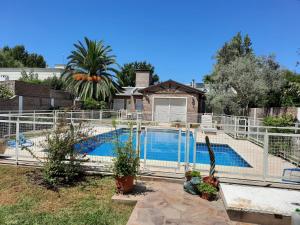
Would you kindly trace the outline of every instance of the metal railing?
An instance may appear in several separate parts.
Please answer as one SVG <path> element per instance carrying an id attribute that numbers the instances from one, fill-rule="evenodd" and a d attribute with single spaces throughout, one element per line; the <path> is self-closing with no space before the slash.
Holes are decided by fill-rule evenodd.
<path id="1" fill-rule="evenodd" d="M 284 169 L 296 168 L 300 166 L 300 127 L 273 127 L 263 126 L 260 121 L 252 121 L 248 118 L 223 115 L 213 115 L 213 125 L 217 127 L 216 133 L 206 133 L 201 127 L 201 114 L 193 115 L 199 123 L 190 123 L 182 121 L 177 124 L 173 122 L 168 123 L 157 121 L 147 120 L 148 116 L 144 113 L 124 117 L 120 111 L 93 111 L 35 111 L 19 113 L 15 112 L 0 113 L 0 156 L 0 160 L 9 160 L 16 163 L 20 163 L 24 161 L 37 162 L 28 151 L 24 151 L 21 145 L 25 145 L 41 158 L 47 158 L 45 147 L 46 135 L 52 132 L 62 119 L 67 123 L 84 124 L 83 129 L 88 129 L 93 139 L 87 140 L 85 153 L 89 159 L 87 166 L 108 169 L 114 156 L 113 151 L 113 144 L 114 139 L 112 121 L 117 120 L 117 126 L 126 141 L 126 133 L 127 123 L 131 122 L 134 126 L 133 147 L 140 153 L 141 161 L 141 171 L 151 173 L 170 173 L 183 174 L 187 168 L 193 168 L 206 173 L 209 169 L 209 160 L 207 148 L 205 144 L 205 136 L 209 136 L 216 158 L 216 169 L 218 176 L 248 179 L 271 180 L 281 181 Z"/>

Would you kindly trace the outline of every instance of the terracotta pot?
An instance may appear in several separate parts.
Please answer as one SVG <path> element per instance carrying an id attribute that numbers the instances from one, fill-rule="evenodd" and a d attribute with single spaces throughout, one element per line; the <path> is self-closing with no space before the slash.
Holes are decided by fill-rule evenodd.
<path id="1" fill-rule="evenodd" d="M 210 201 L 214 200 L 215 196 L 208 193 L 201 193 L 200 197 L 203 199 Z"/>
<path id="2" fill-rule="evenodd" d="M 187 181 L 190 181 L 192 178 L 191 173 L 192 172 L 188 171 L 185 173 L 185 177 Z"/>
<path id="3" fill-rule="evenodd" d="M 133 190 L 134 184 L 134 177 L 132 176 L 126 176 L 122 177 L 117 177 L 115 178 L 117 190 L 118 193 L 120 193 L 124 194 L 129 193 Z"/>
<path id="4" fill-rule="evenodd" d="M 186 176 L 186 180 L 189 181 L 192 179 L 192 176 Z"/>
<path id="5" fill-rule="evenodd" d="M 216 178 L 211 176 L 207 176 L 203 178 L 203 182 L 209 184 L 210 184 L 218 189 L 219 184 L 219 180 Z"/>

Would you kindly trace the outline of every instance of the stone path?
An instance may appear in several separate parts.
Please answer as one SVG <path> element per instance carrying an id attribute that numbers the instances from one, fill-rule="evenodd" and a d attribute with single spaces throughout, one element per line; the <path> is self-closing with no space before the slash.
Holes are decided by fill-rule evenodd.
<path id="1" fill-rule="evenodd" d="M 225 210 L 221 200 L 210 202 L 203 200 L 198 196 L 194 196 L 184 192 L 181 184 L 166 182 L 161 182 L 153 181 L 149 182 L 143 183 L 145 190 L 134 195 L 122 196 L 116 196 L 114 200 L 126 201 L 127 200 L 136 200 L 137 203 L 132 213 L 127 225 L 223 225 L 228 224 L 241 225 L 242 223 L 231 222 Z"/>

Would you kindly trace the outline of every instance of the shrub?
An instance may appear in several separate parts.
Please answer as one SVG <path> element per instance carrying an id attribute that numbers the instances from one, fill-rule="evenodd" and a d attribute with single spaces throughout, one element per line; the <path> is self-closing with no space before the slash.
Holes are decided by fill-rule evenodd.
<path id="1" fill-rule="evenodd" d="M 0 99 L 8 99 L 12 97 L 13 96 L 13 92 L 8 88 L 4 85 L 0 85 Z"/>
<path id="2" fill-rule="evenodd" d="M 94 110 L 98 109 L 99 110 L 103 110 L 108 108 L 107 105 L 108 104 L 104 101 L 96 101 L 96 100 L 92 98 L 90 98 L 86 99 L 83 103 L 83 104 L 82 108 L 88 110 Z"/>
<path id="3" fill-rule="evenodd" d="M 46 184 L 53 186 L 65 184 L 71 184 L 82 178 L 83 174 L 83 169 L 81 164 L 84 160 L 85 155 L 80 155 L 80 149 L 76 148 L 75 149 L 75 145 L 82 146 L 78 144 L 83 139 L 87 139 L 88 135 L 88 131 L 81 126 L 83 125 L 76 125 L 68 124 L 62 121 L 60 121 L 55 129 L 51 132 L 46 135 L 46 140 L 42 146 L 47 150 L 46 158 L 44 164 L 42 168 L 43 179 Z M 23 147 L 27 150 L 36 158 L 42 162 L 29 148 Z"/>
<path id="4" fill-rule="evenodd" d="M 282 116 L 269 116 L 264 118 L 263 122 L 264 126 L 268 126 L 279 127 L 277 128 L 272 128 L 268 129 L 268 132 L 275 133 L 295 133 L 295 130 L 291 129 L 280 129 L 280 127 L 289 127 L 294 126 L 294 117 L 291 115 L 284 115 Z M 291 152 L 292 141 L 292 137 L 284 136 L 269 136 L 269 153 L 270 153 L 277 156 L 280 155 L 280 152 L 284 152 L 284 154 L 290 154 Z"/>
<path id="5" fill-rule="evenodd" d="M 116 129 L 116 125 L 113 121 L 113 125 L 115 129 L 117 137 L 117 140 L 115 144 L 115 157 L 113 160 L 113 172 L 115 177 L 134 176 L 136 176 L 138 172 L 139 166 L 139 154 L 133 149 L 132 140 L 132 125 L 130 125 L 129 137 L 127 141 L 125 143 L 121 143 L 119 139 L 117 130 Z"/>
<path id="6" fill-rule="evenodd" d="M 287 127 L 294 126 L 294 117 L 291 115 L 285 115 L 281 116 L 269 116 L 264 118 L 263 122 L 264 126 L 282 127 Z M 286 133 L 293 132 L 293 130 L 283 129 L 275 128 L 273 128 L 268 130 L 269 132 L 280 133 Z"/>
<path id="7" fill-rule="evenodd" d="M 210 195 L 216 195 L 217 193 L 217 189 L 213 186 L 210 184 L 204 183 L 204 182 L 200 184 L 197 187 L 199 192 L 202 193 L 206 193 Z"/>

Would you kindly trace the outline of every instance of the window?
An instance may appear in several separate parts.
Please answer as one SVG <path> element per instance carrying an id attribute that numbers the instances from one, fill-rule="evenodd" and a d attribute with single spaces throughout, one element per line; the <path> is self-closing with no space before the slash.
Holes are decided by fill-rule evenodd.
<path id="1" fill-rule="evenodd" d="M 135 104 L 135 110 L 138 111 L 142 111 L 143 109 L 143 104 L 142 99 L 136 99 Z"/>
<path id="2" fill-rule="evenodd" d="M 114 99 L 113 102 L 113 109 L 116 110 L 120 110 L 124 109 L 124 99 Z"/>

